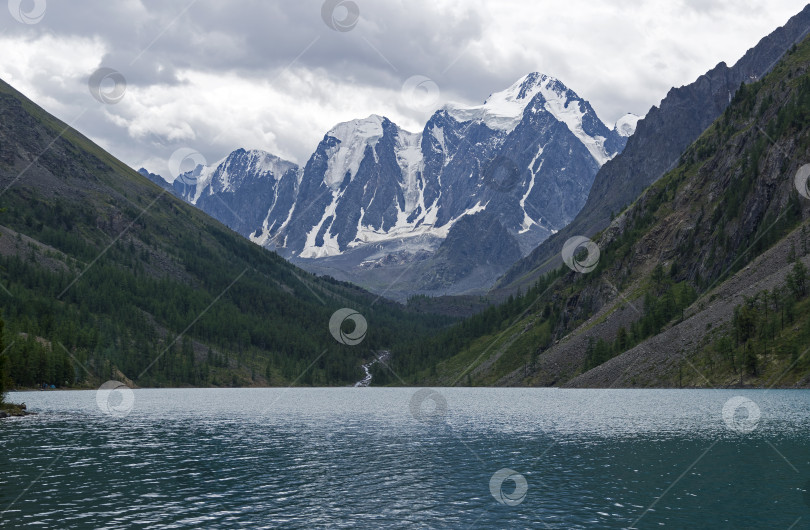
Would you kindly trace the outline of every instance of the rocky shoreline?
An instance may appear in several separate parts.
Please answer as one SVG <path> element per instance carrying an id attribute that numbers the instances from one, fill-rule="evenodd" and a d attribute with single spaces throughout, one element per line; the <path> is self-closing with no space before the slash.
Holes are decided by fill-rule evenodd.
<path id="1" fill-rule="evenodd" d="M 18 417 L 35 414 L 35 413 L 27 411 L 27 407 L 25 403 L 19 404 L 9 403 L 5 403 L 0 406 L 0 419 L 12 417 Z"/>

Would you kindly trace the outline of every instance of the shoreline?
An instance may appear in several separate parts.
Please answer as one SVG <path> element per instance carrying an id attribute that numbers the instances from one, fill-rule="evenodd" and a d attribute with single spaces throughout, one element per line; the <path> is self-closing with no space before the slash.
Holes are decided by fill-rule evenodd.
<path id="1" fill-rule="evenodd" d="M 35 415 L 36 413 L 27 411 L 27 407 L 25 403 L 18 404 L 14 403 L 3 403 L 0 407 L 0 419 L 8 418 L 13 417 L 21 417 L 31 415 Z"/>
<path id="2" fill-rule="evenodd" d="M 722 386 L 712 387 L 707 386 L 681 387 L 670 387 L 666 386 L 654 387 L 611 387 L 589 386 L 575 387 L 553 386 L 465 386 L 459 385 L 450 387 L 439 385 L 416 385 L 376 386 L 336 385 L 332 386 L 251 386 L 233 387 L 201 386 L 183 386 L 129 387 L 133 390 L 169 390 L 214 389 L 222 390 L 227 389 L 325 389 L 358 388 L 390 389 L 405 388 L 435 388 L 448 389 L 452 388 L 501 389 L 546 389 L 569 390 L 637 390 L 641 391 L 680 390 L 684 391 L 699 390 L 786 390 L 809 391 L 810 387 L 804 386 L 775 386 L 771 387 L 761 386 Z M 64 387 L 55 389 L 23 388 L 15 389 L 6 391 L 8 396 L 18 393 L 29 392 L 97 391 L 97 388 L 83 387 L 70 388 Z M 5 405 L 15 405 L 13 402 Z"/>

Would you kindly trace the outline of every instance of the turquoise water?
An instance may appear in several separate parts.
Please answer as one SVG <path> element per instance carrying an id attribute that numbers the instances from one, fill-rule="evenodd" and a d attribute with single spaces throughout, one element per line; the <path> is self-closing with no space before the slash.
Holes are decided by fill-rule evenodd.
<path id="1" fill-rule="evenodd" d="M 810 478 L 810 393 L 797 391 L 655 391 L 523 389 L 405 389 L 345 388 L 337 389 L 188 389 L 101 393 L 93 391 L 12 393 L 11 401 L 24 402 L 39 415 L 0 421 L 0 526 L 84 527 L 420 527 L 424 528 L 511 527 L 564 528 L 810 528 L 810 501 L 805 490 Z"/>

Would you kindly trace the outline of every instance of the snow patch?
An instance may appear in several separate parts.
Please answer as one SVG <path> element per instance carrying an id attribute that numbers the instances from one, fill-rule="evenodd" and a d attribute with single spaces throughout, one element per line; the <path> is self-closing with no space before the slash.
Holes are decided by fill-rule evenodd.
<path id="1" fill-rule="evenodd" d="M 444 135 L 444 129 L 435 125 L 434 125 L 430 131 L 432 135 L 438 142 L 441 148 L 441 152 L 447 153 Z"/>
<path id="2" fill-rule="evenodd" d="M 294 163 L 282 159 L 270 153 L 260 150 L 251 150 L 246 152 L 250 160 L 250 169 L 256 173 L 262 175 L 270 173 L 278 182 L 288 171 L 297 167 Z"/>
<path id="3" fill-rule="evenodd" d="M 535 72 L 524 76 L 506 90 L 492 94 L 483 105 L 471 107 L 451 103 L 443 107 L 448 114 L 459 122 L 479 120 L 492 129 L 511 133 L 522 119 L 526 107 L 539 92 L 545 100 L 544 108 L 559 121 L 565 124 L 574 135 L 582 142 L 600 166 L 612 158 L 603 145 L 607 138 L 600 136 L 591 137 L 583 130 L 583 118 L 585 114 L 582 106 L 583 100 L 557 79 L 540 73 Z"/>
<path id="4" fill-rule="evenodd" d="M 354 120 L 338 124 L 326 134 L 337 139 L 339 144 L 331 148 L 327 153 L 328 161 L 327 170 L 324 177 L 324 183 L 333 190 L 337 190 L 347 174 L 352 178 L 356 175 L 365 153 L 366 146 L 374 147 L 383 135 L 382 123 L 384 118 L 377 115 L 372 115 L 365 119 Z"/>
<path id="5" fill-rule="evenodd" d="M 582 100 L 569 97 L 569 90 L 556 80 L 552 78 L 546 78 L 542 84 L 540 91 L 546 101 L 544 105 L 545 110 L 552 114 L 557 120 L 565 124 L 568 128 L 584 145 L 600 167 L 612 158 L 603 145 L 607 138 L 600 136 L 591 137 L 583 130 L 583 120 L 585 113 L 582 109 Z"/>
<path id="6" fill-rule="evenodd" d="M 333 194 L 332 202 L 327 206 L 321 219 L 307 234 L 305 245 L 299 256 L 302 258 L 319 258 L 340 255 L 341 253 L 336 236 L 330 235 L 331 224 L 324 234 L 323 239 L 323 245 L 317 247 L 316 242 L 317 236 L 327 219 L 331 217 L 334 222 L 334 215 L 342 193 L 335 191 Z"/>
<path id="7" fill-rule="evenodd" d="M 199 166 L 193 170 L 182 175 L 177 179 L 181 179 L 180 182 L 196 183 L 195 194 L 187 199 L 190 203 L 196 205 L 205 190 L 209 188 L 216 170 L 226 159 L 226 158 L 212 165 L 206 166 Z"/>
<path id="8" fill-rule="evenodd" d="M 395 149 L 395 155 L 401 171 L 402 180 L 401 185 L 405 199 L 405 218 L 419 205 L 423 190 L 419 185 L 419 178 L 423 169 L 423 157 L 421 149 L 421 134 L 408 132 L 400 130 L 398 134 Z"/>
<path id="9" fill-rule="evenodd" d="M 489 96 L 483 105 L 470 107 L 454 103 L 449 103 L 443 107 L 451 117 L 460 122 L 465 122 L 475 120 L 480 120 L 493 130 L 500 130 L 509 133 L 520 123 L 525 109 L 531 100 L 540 90 L 541 83 L 548 79 L 554 79 L 542 74 L 532 73 L 521 78 L 515 83 L 504 91 L 497 92 Z"/>
<path id="10" fill-rule="evenodd" d="M 388 231 L 376 230 L 370 227 L 359 224 L 356 239 L 348 245 L 352 248 L 369 243 L 376 243 L 389 241 L 393 239 L 408 239 L 423 236 L 432 236 L 444 240 L 448 235 L 449 231 L 458 220 L 467 215 L 471 215 L 485 210 L 488 204 L 483 204 L 479 201 L 473 207 L 469 208 L 453 219 L 441 226 L 435 226 L 436 219 L 438 214 L 438 205 L 439 199 L 437 198 L 428 210 L 412 223 L 406 223 L 407 215 L 398 215 L 397 224 Z"/>
<path id="11" fill-rule="evenodd" d="M 624 137 L 629 137 L 633 135 L 640 120 L 644 118 L 643 116 L 639 116 L 631 113 L 629 113 L 617 120 L 614 130 Z"/>
<path id="12" fill-rule="evenodd" d="M 524 214 L 524 218 L 519 233 L 522 234 L 530 230 L 531 226 L 537 224 L 526 211 L 526 202 L 535 184 L 536 176 L 540 171 L 545 160 L 541 160 L 539 166 L 536 171 L 533 169 L 539 157 L 542 156 L 545 146 L 541 146 L 531 162 L 528 168 L 531 176 L 529 186 L 520 201 L 521 208 Z"/>

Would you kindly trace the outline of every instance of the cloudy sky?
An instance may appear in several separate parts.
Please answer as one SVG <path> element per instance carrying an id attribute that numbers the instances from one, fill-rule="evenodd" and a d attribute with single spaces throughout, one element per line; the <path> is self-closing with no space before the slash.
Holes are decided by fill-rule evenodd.
<path id="1" fill-rule="evenodd" d="M 734 63 L 749 48 L 804 7 L 805 0 L 456 0 L 280 0 L 274 1 L 146 0 L 8 0 L 9 10 L 0 10 L 0 77 L 130 165 L 170 177 L 167 161 L 180 148 L 194 149 L 211 163 L 239 147 L 263 149 L 302 164 L 334 124 L 374 113 L 384 115 L 408 130 L 419 131 L 431 112 L 447 101 L 477 104 L 529 72 L 539 71 L 558 78 L 591 103 L 604 121 L 610 124 L 627 112 L 643 114 L 665 96 L 670 87 L 687 84 L 719 62 Z"/>

